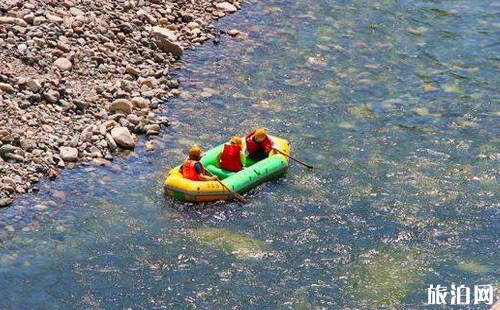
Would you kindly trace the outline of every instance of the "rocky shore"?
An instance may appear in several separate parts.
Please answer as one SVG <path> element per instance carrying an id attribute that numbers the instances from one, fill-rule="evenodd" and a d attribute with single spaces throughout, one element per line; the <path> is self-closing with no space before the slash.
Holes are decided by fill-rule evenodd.
<path id="1" fill-rule="evenodd" d="M 79 162 L 105 166 L 112 161 L 115 152 L 136 147 L 137 135 L 145 134 L 149 138 L 144 147 L 151 152 L 155 147 L 151 141 L 169 121 L 160 115 L 162 102 L 179 94 L 178 82 L 169 75 L 171 71 L 180 68 L 179 58 L 186 49 L 190 49 L 210 39 L 217 39 L 220 32 L 212 25 L 212 21 L 238 10 L 241 4 L 236 0 L 58 0 L 2 0 L 0 4 L 0 207 L 9 205 L 16 195 L 37 190 L 36 184 L 43 177 L 56 178 L 61 168 L 73 167 Z M 229 35 L 239 35 L 234 29 Z"/>

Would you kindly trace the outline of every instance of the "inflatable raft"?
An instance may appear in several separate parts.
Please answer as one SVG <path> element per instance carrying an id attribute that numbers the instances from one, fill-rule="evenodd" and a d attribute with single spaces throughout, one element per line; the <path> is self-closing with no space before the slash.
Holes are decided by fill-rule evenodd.
<path id="1" fill-rule="evenodd" d="M 246 159 L 245 168 L 238 172 L 232 172 L 220 169 L 216 160 L 217 155 L 222 151 L 223 144 L 218 146 L 205 152 L 200 161 L 209 173 L 215 175 L 229 188 L 237 193 L 242 194 L 263 183 L 277 178 L 285 174 L 288 168 L 288 157 L 285 156 L 273 150 L 268 157 L 260 161 L 255 162 L 248 158 Z M 227 200 L 232 198 L 232 194 L 217 181 L 196 181 L 185 179 L 180 171 L 180 165 L 170 170 L 165 181 L 164 186 L 166 194 L 181 200 L 196 202 L 202 202 L 222 200 Z M 275 148 L 288 155 L 290 147 L 287 140 L 271 136 Z"/>

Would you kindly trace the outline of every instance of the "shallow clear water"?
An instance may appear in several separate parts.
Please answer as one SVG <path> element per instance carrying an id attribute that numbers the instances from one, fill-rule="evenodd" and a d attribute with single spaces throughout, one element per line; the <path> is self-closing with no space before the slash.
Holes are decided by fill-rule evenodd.
<path id="1" fill-rule="evenodd" d="M 499 234 L 500 222 L 498 171 L 500 156 L 499 53 L 500 5 L 495 1 L 393 1 L 389 0 L 307 1 L 248 1 L 242 10 L 218 23 L 222 29 L 237 28 L 248 35 L 239 39 L 223 37 L 220 45 L 207 44 L 183 56 L 184 69 L 175 73 L 181 81 L 182 96 L 167 103 L 165 113 L 175 124 L 161 134 L 157 153 L 147 154 L 139 146 L 134 154 L 116 160 L 110 168 L 85 167 L 69 171 L 54 182 L 42 182 L 40 194 L 23 196 L 10 208 L 0 210 L 0 309 L 309 309 L 440 308 L 426 305 L 428 284 L 452 285 L 499 284 Z M 182 203 L 163 196 L 162 185 L 166 171 L 181 161 L 190 144 L 197 143 L 208 149 L 236 133 L 242 133 L 260 125 L 269 128 L 271 133 L 290 139 L 293 155 L 318 167 L 312 172 L 292 163 L 287 176 L 245 194 L 250 204 L 220 203 L 197 205 Z M 484 303 L 471 309 L 486 309 Z"/>

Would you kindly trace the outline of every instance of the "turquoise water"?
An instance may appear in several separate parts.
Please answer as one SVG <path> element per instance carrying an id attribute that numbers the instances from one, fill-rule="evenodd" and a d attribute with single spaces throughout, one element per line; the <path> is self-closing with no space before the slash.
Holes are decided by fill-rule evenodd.
<path id="1" fill-rule="evenodd" d="M 173 74 L 180 79 L 182 96 L 165 104 L 165 113 L 174 123 L 157 139 L 158 150 L 150 155 L 138 147 L 135 153 L 118 157 L 110 168 L 84 167 L 66 172 L 54 182 L 42 182 L 39 195 L 25 195 L 10 208 L 0 210 L 0 309 L 419 309 L 448 309 L 444 306 L 425 306 L 429 284 L 499 285 L 499 232 L 500 224 L 498 170 L 500 156 L 499 53 L 500 5 L 497 1 L 302 1 L 248 1 L 241 11 L 218 22 L 221 29 L 236 28 L 247 35 L 242 38 L 223 37 L 219 46 L 209 43 L 183 56 L 183 69 Z M 260 125 L 268 128 L 271 133 L 290 139 L 293 155 L 318 167 L 313 172 L 292 164 L 287 176 L 245 194 L 249 204 L 241 206 L 235 203 L 185 204 L 163 196 L 162 185 L 166 171 L 181 161 L 190 145 L 196 142 L 209 149 L 236 133 L 242 133 Z M 470 309 L 488 309 L 483 303 Z"/>

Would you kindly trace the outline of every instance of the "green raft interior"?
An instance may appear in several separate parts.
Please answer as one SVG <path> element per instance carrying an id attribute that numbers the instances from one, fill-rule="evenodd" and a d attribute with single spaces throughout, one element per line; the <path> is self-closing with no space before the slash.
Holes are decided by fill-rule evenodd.
<path id="1" fill-rule="evenodd" d="M 260 184 L 276 178 L 282 175 L 286 172 L 288 165 L 288 160 L 280 155 L 272 155 L 260 161 L 255 161 L 247 157 L 246 158 L 243 171 L 235 172 L 225 170 L 220 168 L 217 160 L 217 156 L 222 150 L 223 144 L 218 146 L 205 152 L 200 161 L 208 172 L 208 174 L 216 175 L 219 179 L 224 180 L 224 183 L 231 189 L 241 193 L 246 191 Z"/>

